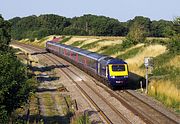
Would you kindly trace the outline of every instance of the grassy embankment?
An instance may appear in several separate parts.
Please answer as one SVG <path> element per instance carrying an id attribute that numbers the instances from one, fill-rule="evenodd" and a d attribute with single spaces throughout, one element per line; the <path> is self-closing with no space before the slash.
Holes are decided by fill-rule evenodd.
<path id="1" fill-rule="evenodd" d="M 125 49 L 122 48 L 122 40 L 124 40 L 124 38 L 120 37 L 95 37 L 75 36 L 71 37 L 67 36 L 60 42 L 68 45 L 72 45 L 77 47 L 86 49 L 91 51 L 109 55 L 114 57 L 121 58 L 128 62 L 129 68 L 130 71 L 141 76 L 145 76 L 145 71 L 143 63 L 144 61 L 144 57 L 149 56 L 154 57 L 154 66 L 153 75 L 150 80 L 149 91 L 149 95 L 154 97 L 163 103 L 167 106 L 174 109 L 176 112 L 180 112 L 180 96 L 179 98 L 180 90 L 180 66 L 179 64 L 180 60 L 180 56 L 169 52 L 166 47 L 169 41 L 167 38 L 158 38 L 160 39 L 154 38 L 148 38 L 146 42 L 142 44 L 138 44 L 135 46 L 130 47 Z M 34 44 L 39 45 L 38 41 L 37 41 L 32 44 Z M 43 46 L 41 45 L 45 42 L 41 42 L 40 46 Z M 52 38 L 52 36 L 51 37 L 47 37 L 48 39 Z"/>

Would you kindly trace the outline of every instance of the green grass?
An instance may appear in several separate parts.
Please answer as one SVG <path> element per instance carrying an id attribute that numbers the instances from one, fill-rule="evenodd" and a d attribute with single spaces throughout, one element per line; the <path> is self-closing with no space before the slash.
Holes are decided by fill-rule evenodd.
<path id="1" fill-rule="evenodd" d="M 115 45 L 102 47 L 100 50 L 102 51 L 103 50 L 102 54 L 108 55 L 112 55 L 118 53 L 119 51 L 123 51 L 125 49 L 123 49 L 121 44 L 117 44 Z"/>
<path id="2" fill-rule="evenodd" d="M 64 38 L 64 39 L 59 42 L 60 43 L 62 44 L 67 42 L 68 41 L 73 37 L 71 36 L 67 37 Z"/>
<path id="3" fill-rule="evenodd" d="M 159 44 L 164 45 L 168 45 L 170 41 L 169 39 L 158 39 L 155 38 L 151 39 L 146 39 L 144 43 L 147 45 Z"/>
<path id="4" fill-rule="evenodd" d="M 117 57 L 117 58 L 125 60 L 126 59 L 134 57 L 136 55 L 143 50 L 143 47 L 137 47 L 139 48 L 135 48 L 131 50 L 130 50 L 127 52 L 118 56 Z"/>
<path id="5" fill-rule="evenodd" d="M 180 114 L 180 102 L 178 98 L 176 97 L 178 97 L 177 92 L 177 90 L 173 88 L 172 87 L 172 85 L 168 85 L 167 83 L 158 82 L 160 83 L 153 86 L 155 86 L 155 91 L 150 89 L 150 87 L 148 91 L 149 91 L 148 94 L 153 97 L 159 101 L 161 101 L 164 105 L 173 109 L 175 109 L 173 110 Z M 164 88 L 166 88 L 166 91 L 171 93 L 173 94 L 166 94 L 168 93 L 164 92 Z M 171 89 L 171 91 L 167 91 L 167 86 Z M 172 91 L 172 89 L 174 89 L 174 91 Z"/>
<path id="6" fill-rule="evenodd" d="M 180 88 L 180 84 L 178 80 L 180 77 L 180 68 L 175 67 L 172 65 L 170 65 L 168 64 L 171 59 L 176 56 L 176 55 L 169 52 L 165 53 L 154 58 L 154 68 L 152 72 L 153 74 L 153 76 L 160 76 L 164 79 L 168 79 L 172 81 L 177 87 L 179 90 Z"/>
<path id="7" fill-rule="evenodd" d="M 78 46 L 82 44 L 82 43 L 86 41 L 83 40 L 81 41 L 76 41 L 71 44 L 71 46 Z"/>
<path id="8" fill-rule="evenodd" d="M 180 68 L 173 65 L 172 66 L 172 62 L 170 65 L 170 60 L 172 60 L 177 55 L 170 52 L 166 52 L 166 53 L 160 55 L 154 58 L 154 68 L 152 72 L 153 74 L 151 78 L 150 84 L 149 91 L 149 95 L 152 96 L 163 103 L 165 105 L 173 109 L 178 113 L 180 113 L 180 103 L 179 98 L 180 82 L 179 84 L 180 78 Z M 154 90 L 150 88 L 152 85 L 155 89 Z M 173 64 L 178 64 L 176 63 L 175 63 Z"/>
<path id="9" fill-rule="evenodd" d="M 105 40 L 97 40 L 97 41 L 83 45 L 81 48 L 84 49 L 88 50 L 89 49 L 93 49 L 91 48 L 97 47 L 99 42 L 103 42 Z"/>
<path id="10" fill-rule="evenodd" d="M 45 37 L 41 39 L 40 38 L 39 43 L 46 41 L 48 38 L 49 37 Z"/>
<path id="11" fill-rule="evenodd" d="M 73 124 L 91 124 L 89 117 L 87 114 L 82 115 L 78 116 L 74 119 Z"/>

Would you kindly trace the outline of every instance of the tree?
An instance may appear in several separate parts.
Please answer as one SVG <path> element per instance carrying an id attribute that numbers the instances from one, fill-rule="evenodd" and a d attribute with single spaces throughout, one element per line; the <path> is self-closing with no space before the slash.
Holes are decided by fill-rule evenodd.
<path id="1" fill-rule="evenodd" d="M 180 17 L 176 17 L 173 22 L 174 26 L 174 30 L 175 30 L 177 34 L 180 34 Z"/>
<path id="2" fill-rule="evenodd" d="M 149 36 L 150 34 L 151 20 L 149 18 L 141 16 L 136 16 L 133 20 L 129 20 L 128 23 L 129 30 L 132 30 L 130 29 L 134 26 L 140 26 L 138 27 L 143 28 L 144 32 L 146 32 L 146 36 Z"/>
<path id="3" fill-rule="evenodd" d="M 174 29 L 173 28 L 173 22 L 164 20 L 161 20 L 157 21 L 152 21 L 151 27 L 150 31 L 151 29 L 151 36 L 160 37 L 169 37 L 174 35 L 175 33 Z"/>
<path id="4" fill-rule="evenodd" d="M 0 15 L 0 88 L 1 86 L 0 93 L 0 123 L 8 123 L 8 118 L 15 109 L 19 107 L 24 103 L 27 101 L 29 94 L 32 90 L 33 89 L 32 84 L 27 81 L 27 77 L 25 74 L 25 68 L 23 64 L 18 60 L 14 53 L 12 49 L 8 46 L 10 42 L 10 26 L 9 22 L 5 21 Z"/>
<path id="5" fill-rule="evenodd" d="M 10 34 L 10 23 L 8 21 L 4 21 L 4 20 L 0 14 L 0 51 L 6 51 L 8 48 L 8 46 L 10 42 L 11 37 Z"/>
<path id="6" fill-rule="evenodd" d="M 134 22 L 136 23 L 132 23 L 134 24 L 130 27 L 129 32 L 126 39 L 130 41 L 135 45 L 140 42 L 144 42 L 146 38 L 147 34 L 147 33 L 143 26 L 141 25 L 137 22 Z"/>

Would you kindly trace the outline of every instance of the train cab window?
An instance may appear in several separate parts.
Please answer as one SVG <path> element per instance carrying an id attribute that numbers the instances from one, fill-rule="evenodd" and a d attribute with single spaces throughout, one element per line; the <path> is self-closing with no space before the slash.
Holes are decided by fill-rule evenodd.
<path id="1" fill-rule="evenodd" d="M 125 66 L 123 65 L 112 65 L 112 71 L 125 71 Z"/>
<path id="2" fill-rule="evenodd" d="M 127 64 L 109 64 L 109 69 L 108 67 L 110 76 L 124 76 L 128 75 L 128 73 Z"/>

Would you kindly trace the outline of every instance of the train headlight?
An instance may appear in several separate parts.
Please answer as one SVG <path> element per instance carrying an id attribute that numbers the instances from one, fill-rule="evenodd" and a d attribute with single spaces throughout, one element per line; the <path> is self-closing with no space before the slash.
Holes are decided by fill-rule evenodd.
<path id="1" fill-rule="evenodd" d="M 115 78 L 115 76 L 111 76 L 111 78 Z"/>

